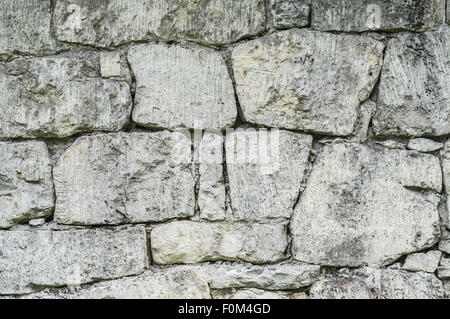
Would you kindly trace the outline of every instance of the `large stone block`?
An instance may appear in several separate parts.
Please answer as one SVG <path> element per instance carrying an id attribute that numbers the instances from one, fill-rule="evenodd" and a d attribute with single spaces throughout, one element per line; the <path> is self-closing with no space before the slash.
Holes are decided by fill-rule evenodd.
<path id="1" fill-rule="evenodd" d="M 445 148 L 442 154 L 442 160 L 443 180 L 444 188 L 447 198 L 447 212 L 450 212 L 450 140 L 445 144 Z M 447 251 L 450 255 L 450 239 Z M 450 228 L 450 224 L 446 226 Z"/>
<path id="2" fill-rule="evenodd" d="M 139 0 L 106 0 L 96 1 L 74 0 L 57 0 L 55 10 L 55 22 L 57 38 L 62 41 L 80 43 L 103 47 L 116 46 L 127 42 L 153 39 L 157 38 L 165 41 L 182 40 L 192 41 L 208 45 L 225 45 L 260 33 L 265 30 L 266 21 L 264 0 L 229 1 L 217 0 L 208 1 L 186 0 L 157 0 L 153 1 Z"/>
<path id="3" fill-rule="evenodd" d="M 100 54 L 84 52 L 86 53 L 66 54 L 43 58 L 17 59 L 9 63 L 0 64 L 0 124 L 0 138 L 13 138 L 18 137 L 25 138 L 47 136 L 65 137 L 80 132 L 103 131 L 116 131 L 121 129 L 128 121 L 132 105 L 129 84 L 130 78 L 128 68 L 124 59 L 121 63 L 121 76 L 113 78 L 102 78 L 100 74 Z"/>
<path id="4" fill-rule="evenodd" d="M 278 29 L 282 29 L 287 28 L 308 26 L 310 22 L 310 6 L 311 0 L 269 0 L 270 12 L 272 19 L 273 26 Z"/>
<path id="5" fill-rule="evenodd" d="M 273 219 L 287 219 L 291 217 L 294 205 L 298 198 L 312 143 L 312 136 L 273 129 L 269 131 L 262 129 L 258 130 L 252 129 L 239 129 L 227 135 L 226 140 L 226 158 L 230 189 L 231 203 L 233 210 L 233 216 L 235 220 L 255 221 L 261 221 Z"/>
<path id="6" fill-rule="evenodd" d="M 436 30 L 444 23 L 445 9 L 445 0 L 403 0 L 399 1 L 385 0 L 341 0 L 337 1 L 321 0 L 314 0 L 312 3 L 312 28 L 324 31 L 347 31 L 358 32 L 374 30 L 378 30 L 395 31 L 399 30 L 422 31 Z"/>
<path id="7" fill-rule="evenodd" d="M 368 268 L 361 271 L 358 270 L 348 274 L 331 277 L 315 282 L 310 289 L 310 296 L 314 299 L 440 299 L 444 297 L 442 282 L 432 274 L 426 273 L 413 273 L 405 271 L 382 269 L 372 269 Z"/>
<path id="8" fill-rule="evenodd" d="M 110 229 L 106 230 L 94 229 L 90 230 L 84 229 L 61 231 L 0 231 L 0 294 L 20 294 L 29 293 L 41 286 L 54 286 L 77 285 L 97 281 L 101 279 L 110 279 L 140 274 L 148 267 L 149 261 L 147 253 L 147 237 L 144 227 L 131 227 L 126 229 Z"/>
<path id="9" fill-rule="evenodd" d="M 36 218 L 51 216 L 54 206 L 54 194 L 52 178 L 52 171 L 50 159 L 46 144 L 43 142 L 18 142 L 14 143 L 6 142 L 0 142 L 0 228 L 8 228 L 18 223 L 27 221 Z"/>
<path id="10" fill-rule="evenodd" d="M 57 199 L 54 220 L 59 223 L 87 225 L 133 223 L 163 221 L 171 218 L 192 216 L 194 212 L 194 179 L 191 169 L 191 138 L 180 132 L 172 133 L 165 131 L 153 133 L 120 133 L 89 136 L 79 138 L 60 158 L 54 170 L 54 176 Z"/>
<path id="11" fill-rule="evenodd" d="M 181 127 L 203 129 L 221 129 L 232 125 L 236 119 L 237 113 L 233 87 L 225 62 L 220 53 L 208 49 L 191 47 L 187 48 L 176 45 L 153 44 L 149 45 L 142 45 L 131 48 L 128 54 L 130 64 L 136 76 L 137 84 L 135 102 L 132 117 L 135 122 L 143 126 L 149 126 L 169 128 Z"/>
<path id="12" fill-rule="evenodd" d="M 406 136 L 435 136 L 446 135 L 450 133 L 450 79 L 450 32 L 442 32 L 438 33 L 408 34 L 402 34 L 389 41 L 385 55 L 385 60 L 381 75 L 377 108 L 373 121 L 373 128 L 376 135 L 383 136 L 401 135 Z"/>
<path id="13" fill-rule="evenodd" d="M 422 250 L 432 246 L 439 241 L 440 233 L 438 208 L 442 182 L 439 159 L 431 155 L 408 151 L 380 148 L 375 149 L 355 143 L 338 143 L 326 146 L 316 160 L 306 188 L 302 194 L 299 203 L 295 209 L 291 227 L 293 238 L 293 257 L 299 261 L 330 266 L 348 266 L 355 267 L 364 265 L 379 266 L 388 265 L 405 254 Z"/>
<path id="14" fill-rule="evenodd" d="M 2 0 L 0 3 L 0 59 L 3 55 L 7 57 L 16 53 L 21 53 L 37 55 L 50 54 L 55 51 L 56 47 L 55 42 L 51 35 L 51 0 Z"/>
<path id="15" fill-rule="evenodd" d="M 151 231 L 151 241 L 152 255 L 156 264 L 196 263 L 205 261 L 226 260 L 240 260 L 255 263 L 274 263 L 285 259 L 285 251 L 287 247 L 287 232 L 284 225 L 273 225 L 230 223 L 204 223 L 188 221 L 176 221 L 163 225 L 154 227 Z"/>
<path id="16" fill-rule="evenodd" d="M 301 130 L 322 134 L 337 135 L 349 135 L 354 129 L 358 116 L 359 105 L 368 98 L 377 80 L 382 63 L 383 51 L 383 44 L 370 38 L 351 35 L 339 35 L 306 30 L 292 29 L 275 33 L 237 46 L 232 53 L 232 60 L 237 92 L 245 120 L 252 123 L 273 127 Z"/>

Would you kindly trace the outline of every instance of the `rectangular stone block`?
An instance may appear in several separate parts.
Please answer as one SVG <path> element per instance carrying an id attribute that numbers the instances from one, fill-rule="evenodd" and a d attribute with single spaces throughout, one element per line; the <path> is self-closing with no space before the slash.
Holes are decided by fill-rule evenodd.
<path id="1" fill-rule="evenodd" d="M 0 138 L 27 138 L 55 136 L 60 137 L 66 137 L 79 132 L 106 131 L 119 131 L 128 121 L 132 105 L 129 83 L 130 79 L 129 71 L 125 60 L 121 59 L 121 76 L 113 79 L 101 78 L 100 65 L 100 57 L 98 53 L 85 52 L 83 53 L 70 53 L 44 58 L 20 58 L 8 63 L 0 64 L 0 109 Z"/>
<path id="2" fill-rule="evenodd" d="M 232 82 L 224 60 L 220 53 L 209 49 L 194 47 L 187 48 L 177 45 L 151 44 L 132 47 L 128 54 L 128 59 L 136 77 L 136 92 L 135 103 L 132 116 L 134 122 L 142 126 L 171 128 L 222 129 L 233 125 L 237 115 L 237 111 Z"/>
<path id="3" fill-rule="evenodd" d="M 151 244 L 153 260 L 158 264 L 173 264 L 182 263 L 187 264 L 219 260 L 240 260 L 258 264 L 263 263 L 274 263 L 285 259 L 285 251 L 287 247 L 287 233 L 284 225 L 245 224 L 239 223 L 205 223 L 189 221 L 175 221 L 164 225 L 154 227 L 151 231 Z"/>
<path id="4" fill-rule="evenodd" d="M 269 0 L 270 12 L 272 19 L 273 26 L 277 29 L 282 29 L 287 28 L 308 26 L 310 23 L 310 8 L 311 0 Z"/>
<path id="5" fill-rule="evenodd" d="M 159 222 L 174 218 L 188 217 L 194 215 L 194 177 L 192 171 L 192 156 L 190 135 L 185 135 L 180 132 L 163 131 L 154 133 L 125 133 L 105 134 L 81 137 L 62 155 L 54 169 L 54 177 L 57 200 L 54 219 L 57 223 L 83 225 L 103 225 L 128 223 Z"/>
<path id="6" fill-rule="evenodd" d="M 323 0 L 314 0 L 312 3 L 312 28 L 323 31 L 333 31 L 360 32 L 373 30 L 382 31 L 396 31 L 400 30 L 419 31 L 425 31 L 436 30 L 444 23 L 445 9 L 445 0 L 402 0 L 398 1 L 388 0 L 341 0 L 337 1 Z"/>
<path id="7" fill-rule="evenodd" d="M 55 10 L 55 22 L 57 38 L 61 41 L 72 42 L 104 47 L 116 46 L 127 42 L 154 39 L 160 39 L 166 41 L 183 40 L 192 41 L 208 45 L 225 45 L 247 37 L 256 35 L 264 31 L 266 21 L 264 0 L 229 1 L 217 0 L 204 1 L 190 0 L 157 0 L 153 1 L 139 0 L 103 0 L 99 1 L 71 0 L 57 0 Z"/>
<path id="8" fill-rule="evenodd" d="M 0 142 L 0 228 L 8 228 L 16 224 L 36 218 L 51 216 L 54 206 L 54 194 L 52 176 L 52 168 L 47 147 L 44 142 Z"/>
<path id="9" fill-rule="evenodd" d="M 147 238 L 145 228 L 140 226 L 120 229 L 82 229 L 58 231 L 47 230 L 31 231 L 0 231 L 0 294 L 23 294 L 32 292 L 41 286 L 54 286 L 78 285 L 97 281 L 101 279 L 111 279 L 143 273 L 150 263 L 147 253 Z"/>

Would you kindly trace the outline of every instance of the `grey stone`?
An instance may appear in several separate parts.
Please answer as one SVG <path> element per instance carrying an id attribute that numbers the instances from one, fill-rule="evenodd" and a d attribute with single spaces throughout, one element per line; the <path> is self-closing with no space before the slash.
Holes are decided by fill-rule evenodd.
<path id="1" fill-rule="evenodd" d="M 447 212 L 450 212 L 450 157 L 450 140 L 445 144 L 445 148 L 442 154 L 442 161 L 443 181 L 445 193 L 447 197 L 447 202 L 446 204 L 447 208 Z M 450 237 L 445 245 L 445 251 L 449 254 L 450 254 Z M 450 224 L 448 224 L 447 227 L 450 228 Z M 440 249 L 442 250 L 441 246 Z"/>
<path id="2" fill-rule="evenodd" d="M 372 269 L 368 268 L 361 271 L 356 271 L 348 275 L 340 275 L 328 278 L 315 282 L 310 289 L 310 297 L 314 299 L 440 299 L 444 297 L 442 282 L 433 275 L 426 273 L 413 273 L 399 270 L 377 269 Z"/>
<path id="3" fill-rule="evenodd" d="M 118 131 L 127 123 L 131 110 L 132 105 L 129 85 L 130 77 L 125 60 L 122 61 L 122 76 L 114 79 L 105 79 L 100 77 L 100 59 L 97 53 L 86 53 L 67 54 L 43 58 L 17 59 L 9 63 L 0 64 L 0 91 L 4 92 L 0 97 L 0 138 L 12 138 L 19 137 L 24 138 L 48 136 L 66 137 L 79 132 L 104 131 Z"/>
<path id="4" fill-rule="evenodd" d="M 237 93 L 245 120 L 249 122 L 266 126 L 300 130 L 322 134 L 344 136 L 352 133 L 357 121 L 360 102 L 367 100 L 377 80 L 382 63 L 384 44 L 370 38 L 351 35 L 339 35 L 299 29 L 283 30 L 258 39 L 244 43 L 234 48 L 232 55 L 232 61 Z M 331 55 L 329 48 L 333 48 Z"/>
<path id="5" fill-rule="evenodd" d="M 405 254 L 419 251 L 432 246 L 439 241 L 440 233 L 438 207 L 442 183 L 439 158 L 430 155 L 402 150 L 374 149 L 357 143 L 337 143 L 323 147 L 323 151 L 317 158 L 306 187 L 295 210 L 291 224 L 291 233 L 293 237 L 293 255 L 295 259 L 303 262 L 333 266 L 386 266 Z"/>
<path id="6" fill-rule="evenodd" d="M 360 1 L 348 0 L 333 1 L 325 0 L 316 0 L 312 2 L 312 28 L 324 31 L 351 31 L 358 32 L 374 30 L 378 30 L 395 31 L 399 30 L 422 31 L 436 30 L 443 24 L 445 12 L 445 0 L 413 0 L 409 1 L 375 0 L 358 0 Z"/>
<path id="7" fill-rule="evenodd" d="M 33 227 L 41 226 L 45 224 L 46 221 L 45 218 L 36 218 L 38 219 L 33 219 L 29 221 L 29 225 Z"/>
<path id="8" fill-rule="evenodd" d="M 270 12 L 272 19 L 273 26 L 278 29 L 282 29 L 287 28 L 308 26 L 310 23 L 310 6 L 311 0 L 269 0 L 270 8 Z"/>
<path id="9" fill-rule="evenodd" d="M 450 84 L 448 80 L 450 73 L 450 32 L 443 32 L 438 33 L 402 34 L 389 41 L 385 55 L 385 59 L 381 75 L 377 108 L 373 121 L 373 128 L 376 136 L 392 136 L 396 135 L 417 137 L 422 136 L 437 136 L 450 134 Z"/>
<path id="10" fill-rule="evenodd" d="M 254 289 L 245 289 L 239 290 L 232 295 L 229 299 L 287 299 L 287 296 L 284 295 L 280 293 L 269 291 L 265 291 L 260 289 L 256 289 L 252 288 Z"/>
<path id="11" fill-rule="evenodd" d="M 66 224 L 93 225 L 164 221 L 172 218 L 193 216 L 194 212 L 194 178 L 192 173 L 191 148 L 191 138 L 180 132 L 172 132 L 163 131 L 154 133 L 120 133 L 96 135 L 79 138 L 64 154 L 59 160 L 54 170 L 54 177 L 57 199 L 54 220 L 59 223 Z"/>
<path id="12" fill-rule="evenodd" d="M 54 40 L 51 35 L 51 0 L 2 0 L 0 4 L 0 58 L 11 56 L 16 53 L 39 55 L 50 54 L 56 51 L 56 45 Z"/>
<path id="13" fill-rule="evenodd" d="M 439 267 L 437 267 L 438 271 L 438 277 L 442 279 L 450 279 L 450 258 L 446 257 L 443 257 L 440 261 Z"/>
<path id="14" fill-rule="evenodd" d="M 434 273 L 438 266 L 443 252 L 437 251 L 430 251 L 426 253 L 417 253 L 408 255 L 405 262 L 402 267 L 402 269 L 410 271 L 421 271 L 425 272 Z"/>
<path id="15" fill-rule="evenodd" d="M 105 47 L 115 46 L 132 41 L 159 39 L 166 41 L 183 40 L 192 41 L 208 45 L 225 45 L 247 37 L 257 35 L 265 30 L 266 21 L 264 0 L 229 1 L 215 0 L 207 1 L 187 0 L 157 0 L 153 1 L 135 0 L 104 0 L 87 2 L 83 0 L 57 0 L 54 14 L 57 38 L 61 41 L 80 43 L 96 46 Z"/>
<path id="16" fill-rule="evenodd" d="M 284 253 L 288 245 L 286 228 L 282 225 L 273 225 L 230 223 L 204 223 L 188 221 L 176 221 L 154 227 L 151 231 L 151 246 L 153 259 L 156 264 L 193 263 L 220 260 L 240 260 L 253 263 L 273 263 L 286 259 Z"/>
<path id="17" fill-rule="evenodd" d="M 359 120 L 357 123 L 356 128 L 354 134 L 355 139 L 362 142 L 366 141 L 370 136 L 371 132 L 370 131 L 370 126 L 372 117 L 376 109 L 376 103 L 369 100 L 361 104 L 359 114 Z"/>
<path id="18" fill-rule="evenodd" d="M 202 129 L 221 129 L 232 125 L 236 119 L 237 113 L 233 87 L 225 62 L 219 52 L 204 48 L 190 47 L 186 48 L 178 45 L 151 44 L 132 47 L 129 51 L 128 58 L 131 66 L 136 76 L 136 95 L 132 118 L 138 124 L 143 126 L 173 128 L 180 127 Z"/>
<path id="19" fill-rule="evenodd" d="M 0 228 L 8 228 L 16 224 L 38 218 L 51 216 L 54 206 L 54 195 L 51 164 L 46 144 L 43 142 L 28 141 L 30 142 L 0 142 Z"/>
<path id="20" fill-rule="evenodd" d="M 427 153 L 428 152 L 433 152 L 441 149 L 445 146 L 442 143 L 433 141 L 433 140 L 428 139 L 424 138 L 414 138 L 416 139 L 411 139 L 408 143 L 407 148 L 409 149 Z"/>
<path id="21" fill-rule="evenodd" d="M 140 226 L 123 229 L 83 229 L 63 231 L 0 231 L 0 294 L 21 294 L 33 292 L 38 286 L 54 286 L 77 285 L 96 281 L 100 279 L 110 279 L 140 274 L 148 267 L 149 261 L 147 254 L 147 241 L 145 228 Z"/>
<path id="22" fill-rule="evenodd" d="M 200 211 L 200 218 L 213 221 L 222 220 L 226 218 L 225 209 L 225 187 L 223 167 L 223 146 L 224 139 L 221 132 L 206 131 L 199 146 L 199 151 L 200 155 L 199 162 L 199 180 L 198 203 Z"/>
<path id="23" fill-rule="evenodd" d="M 65 288 L 55 291 L 49 290 L 25 296 L 25 298 L 38 299 L 207 299 L 211 298 L 208 284 L 194 272 L 189 270 L 167 269 L 152 269 L 138 276 L 123 278 L 94 284 L 85 288 L 78 289 L 74 288 Z"/>
<path id="24" fill-rule="evenodd" d="M 447 24 L 450 24 L 450 1 L 447 0 L 446 13 L 446 18 Z"/>
<path id="25" fill-rule="evenodd" d="M 298 198 L 312 143 L 312 136 L 273 129 L 269 131 L 262 129 L 257 130 L 251 129 L 238 129 L 226 136 L 226 153 L 227 167 L 230 189 L 231 203 L 233 210 L 233 216 L 234 220 L 261 221 L 273 219 L 287 219 L 291 217 L 294 205 Z"/>

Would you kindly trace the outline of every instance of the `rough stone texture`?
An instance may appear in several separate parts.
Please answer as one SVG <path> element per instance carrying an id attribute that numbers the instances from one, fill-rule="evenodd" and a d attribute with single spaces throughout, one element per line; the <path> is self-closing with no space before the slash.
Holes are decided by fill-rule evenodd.
<path id="1" fill-rule="evenodd" d="M 206 131 L 203 136 L 199 148 L 199 182 L 198 203 L 200 211 L 200 218 L 213 221 L 225 219 L 225 187 L 223 167 L 223 144 L 224 140 L 223 136 L 220 132 Z"/>
<path id="2" fill-rule="evenodd" d="M 373 127 L 376 135 L 385 136 L 401 135 L 406 136 L 437 136 L 450 134 L 450 84 L 448 80 L 450 72 L 450 32 L 444 31 L 440 33 L 406 34 L 401 34 L 389 41 L 385 55 L 385 59 L 381 75 L 377 108 L 373 121 Z"/>
<path id="3" fill-rule="evenodd" d="M 0 142 L 0 228 L 8 228 L 18 223 L 25 222 L 35 218 L 51 216 L 54 206 L 54 195 L 51 164 L 47 148 L 44 142 L 31 142 L 18 142 L 14 143 L 6 142 Z"/>
<path id="4" fill-rule="evenodd" d="M 450 24 L 450 1 L 447 0 L 446 13 L 446 18 L 447 24 Z"/>
<path id="5" fill-rule="evenodd" d="M 434 275 L 426 273 L 413 273 L 405 271 L 380 269 L 372 269 L 368 268 L 361 271 L 356 271 L 350 274 L 326 278 L 313 284 L 310 290 L 310 297 L 314 299 L 437 299 L 445 297 L 442 284 Z"/>
<path id="6" fill-rule="evenodd" d="M 325 146 L 321 155 L 317 158 L 306 188 L 301 197 L 298 205 L 295 209 L 291 227 L 293 238 L 293 257 L 299 261 L 332 266 L 360 266 L 365 265 L 380 266 L 387 265 L 403 255 L 430 247 L 440 240 L 438 204 L 442 181 L 439 158 L 429 155 L 399 150 L 382 149 L 374 149 L 355 143 L 338 143 Z"/>
<path id="7" fill-rule="evenodd" d="M 0 231 L 0 294 L 19 294 L 30 293 L 39 286 L 54 286 L 75 285 L 92 282 L 101 279 L 110 279 L 140 274 L 148 267 L 149 261 L 147 254 L 147 240 L 145 228 L 140 226 L 123 229 L 102 230 L 98 229 L 86 230 L 52 231 Z"/>
<path id="8" fill-rule="evenodd" d="M 450 279 L 450 258 L 446 258 L 446 257 L 441 259 L 440 264 L 438 268 L 438 277 L 442 279 Z"/>
<path id="9" fill-rule="evenodd" d="M 33 294 L 27 296 L 24 298 L 39 299 L 207 299 L 211 298 L 208 284 L 193 271 L 187 270 L 156 269 L 147 271 L 143 274 L 138 276 L 125 278 L 94 284 L 85 288 L 77 289 L 60 289 L 57 291 L 46 291 Z"/>
<path id="10" fill-rule="evenodd" d="M 194 179 L 191 169 L 191 142 L 189 137 L 180 132 L 169 133 L 165 131 L 154 133 L 121 133 L 96 135 L 79 138 L 64 154 L 59 160 L 54 170 L 54 176 L 57 200 L 54 220 L 59 223 L 87 225 L 133 223 L 168 220 L 172 218 L 193 216 L 194 212 Z"/>
<path id="11" fill-rule="evenodd" d="M 438 266 L 443 252 L 437 251 L 430 251 L 426 253 L 417 253 L 408 255 L 402 269 L 410 271 L 421 271 L 425 272 L 434 273 Z"/>
<path id="12" fill-rule="evenodd" d="M 450 140 L 445 144 L 445 148 L 442 155 L 442 160 L 443 180 L 444 188 L 447 199 L 447 208 L 447 212 L 450 212 L 450 202 L 448 199 L 450 199 Z M 450 255 L 450 238 L 448 241 L 446 252 Z M 446 227 L 450 228 L 450 222 Z"/>
<path id="13" fill-rule="evenodd" d="M 164 225 L 157 226 L 151 230 L 151 245 L 153 260 L 157 264 L 194 263 L 218 260 L 240 260 L 255 263 L 273 263 L 285 259 L 284 253 L 287 248 L 287 233 L 285 227 L 281 225 L 272 225 L 229 223 L 203 223 L 188 221 L 175 221 Z"/>
<path id="14" fill-rule="evenodd" d="M 230 189 L 230 193 L 234 220 L 261 221 L 280 218 L 287 219 L 292 215 L 294 205 L 298 197 L 312 142 L 312 136 L 299 134 L 286 131 L 272 130 L 239 129 L 226 136 L 226 158 Z"/>
<path id="15" fill-rule="evenodd" d="M 379 30 L 394 31 L 401 30 L 422 31 L 437 30 L 444 22 L 445 0 L 411 0 L 403 1 L 381 0 L 341 0 L 337 1 L 321 0 L 314 0 L 312 3 L 312 28 L 324 31 L 354 31 L 359 32 L 373 30 Z"/>
<path id="16" fill-rule="evenodd" d="M 433 141 L 433 140 L 422 138 L 418 138 L 414 139 L 411 139 L 408 143 L 407 148 L 409 149 L 427 153 L 428 152 L 433 152 L 441 149 L 445 146 L 442 143 Z"/>
<path id="17" fill-rule="evenodd" d="M 287 28 L 308 26 L 310 23 L 310 6 L 311 0 L 269 0 L 270 8 L 270 13 L 272 18 L 272 22 L 273 26 L 277 29 L 282 29 Z"/>
<path id="18" fill-rule="evenodd" d="M 237 46 L 232 53 L 232 60 L 237 92 L 245 120 L 252 123 L 268 126 L 302 130 L 315 133 L 335 135 L 349 135 L 353 130 L 357 120 L 359 104 L 368 98 L 378 77 L 382 62 L 383 44 L 370 38 L 351 35 L 337 35 L 306 30 L 293 29 L 285 31 L 281 31 Z"/>
<path id="19" fill-rule="evenodd" d="M 56 136 L 62 137 L 72 135 L 78 132 L 103 131 L 118 131 L 127 123 L 131 109 L 131 97 L 129 85 L 129 72 L 123 59 L 122 76 L 115 79 L 100 78 L 100 59 L 97 53 L 86 53 L 66 54 L 52 57 L 25 59 L 21 58 L 9 63 L 0 64 L 0 127 L 0 138 Z"/>
<path id="20" fill-rule="evenodd" d="M 61 41 L 74 42 L 103 47 L 115 46 L 128 42 L 158 38 L 166 41 L 181 40 L 186 40 L 208 45 L 222 45 L 231 43 L 244 38 L 258 34 L 265 30 L 265 7 L 264 0 L 231 1 L 215 0 L 208 1 L 186 0 L 157 0 L 153 1 L 135 0 L 104 0 L 92 2 L 87 2 L 83 0 L 57 0 L 55 12 L 56 37 Z"/>
<path id="21" fill-rule="evenodd" d="M 187 48 L 176 45 L 151 44 L 153 45 L 142 45 L 131 48 L 128 54 L 130 64 L 136 76 L 137 84 L 135 102 L 132 117 L 135 122 L 143 126 L 152 126 L 168 128 L 175 128 L 180 127 L 202 129 L 221 129 L 232 125 L 236 118 L 237 112 L 232 83 L 224 60 L 220 54 L 209 49 L 189 47 Z"/>
<path id="22" fill-rule="evenodd" d="M 287 299 L 287 297 L 275 292 L 270 291 L 266 291 L 258 289 L 242 289 L 244 290 L 239 290 L 233 294 L 230 298 L 231 299 Z"/>
<path id="23" fill-rule="evenodd" d="M 8 57 L 15 53 L 31 54 L 36 55 L 49 54 L 56 51 L 55 41 L 51 38 L 51 15 L 50 11 L 51 5 L 51 0 L 2 0 L 0 4 L 0 57 Z"/>

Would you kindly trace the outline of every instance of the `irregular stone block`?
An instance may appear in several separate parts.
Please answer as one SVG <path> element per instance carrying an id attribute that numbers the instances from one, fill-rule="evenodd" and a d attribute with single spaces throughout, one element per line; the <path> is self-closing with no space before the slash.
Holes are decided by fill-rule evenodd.
<path id="1" fill-rule="evenodd" d="M 39 55 L 50 54 L 56 51 L 56 45 L 51 35 L 51 12 L 51 0 L 2 0 L 0 4 L 0 34 L 2 35 L 0 39 L 0 57 L 5 56 L 10 56 L 18 52 L 28 54 Z"/>
<path id="2" fill-rule="evenodd" d="M 270 0 L 270 13 L 272 17 L 272 21 L 273 25 L 276 29 L 282 29 L 287 28 L 308 26 L 310 23 L 310 0 Z"/>
<path id="3" fill-rule="evenodd" d="M 151 241 L 152 255 L 155 263 L 160 264 L 191 263 L 220 260 L 240 260 L 255 263 L 274 263 L 285 259 L 284 253 L 287 247 L 287 233 L 284 225 L 273 225 L 230 223 L 204 223 L 188 221 L 176 221 L 163 225 L 154 227 L 151 232 Z"/>
<path id="4" fill-rule="evenodd" d="M 243 290 L 239 290 L 229 297 L 229 299 L 287 299 L 287 296 L 280 293 L 278 293 L 270 291 L 266 291 L 258 289 L 241 289 Z"/>
<path id="5" fill-rule="evenodd" d="M 206 131 L 204 134 L 199 146 L 199 181 L 198 204 L 200 211 L 200 218 L 208 220 L 221 220 L 225 219 L 225 188 L 223 166 L 223 143 L 224 139 L 221 132 Z"/>
<path id="6" fill-rule="evenodd" d="M 426 273 L 413 273 L 405 271 L 381 269 L 366 269 L 362 271 L 356 271 L 349 275 L 342 275 L 334 277 L 326 278 L 313 284 L 310 290 L 310 297 L 314 299 L 440 299 L 444 297 L 442 282 L 433 275 Z"/>
<path id="7" fill-rule="evenodd" d="M 333 1 L 325 0 L 316 0 L 312 2 L 312 28 L 324 31 L 336 31 L 359 32 L 373 30 L 395 31 L 399 30 L 422 31 L 436 30 L 444 23 L 445 0 L 411 0 L 403 1 L 381 0 L 358 0 L 360 1 L 348 0 Z"/>
<path id="8" fill-rule="evenodd" d="M 21 58 L 5 64 L 0 64 L 0 91 L 5 93 L 0 96 L 0 138 L 12 138 L 19 137 L 24 138 L 50 136 L 66 137 L 79 132 L 104 131 L 119 131 L 128 121 L 132 106 L 129 83 L 130 79 L 128 68 L 123 60 L 121 77 L 114 79 L 105 79 L 100 77 L 100 59 L 97 53 L 87 53 L 67 54 L 50 57 L 26 59 Z"/>
<path id="9" fill-rule="evenodd" d="M 421 271 L 425 272 L 434 273 L 438 266 L 443 252 L 437 251 L 430 251 L 426 253 L 417 253 L 408 255 L 402 268 L 402 269 L 410 271 Z"/>
<path id="10" fill-rule="evenodd" d="M 193 216 L 194 212 L 194 179 L 191 169 L 191 142 L 189 137 L 180 132 L 172 133 L 165 131 L 154 133 L 126 133 L 106 134 L 81 137 L 69 148 L 59 160 L 54 170 L 55 189 L 57 198 L 54 219 L 57 223 L 68 224 L 93 225 L 164 221 L 172 218 Z"/>
<path id="11" fill-rule="evenodd" d="M 446 12 L 446 18 L 447 24 L 450 24 L 450 1 L 447 1 Z"/>
<path id="12" fill-rule="evenodd" d="M 439 33 L 407 34 L 401 34 L 389 41 L 385 55 L 383 70 L 381 74 L 377 110 L 373 119 L 373 128 L 376 135 L 381 136 L 391 136 L 395 135 L 410 136 L 437 136 L 450 134 L 450 84 L 448 80 L 450 73 L 450 32 L 441 32 Z"/>
<path id="13" fill-rule="evenodd" d="M 123 278 L 115 280 L 98 283 L 81 289 L 65 288 L 54 291 L 49 290 L 25 296 L 25 298 L 38 299 L 207 299 L 211 298 L 208 284 L 194 272 L 189 270 L 152 269 L 139 276 Z"/>
<path id="14" fill-rule="evenodd" d="M 46 144 L 43 142 L 37 142 L 32 141 L 12 143 L 0 141 L 0 228 L 8 228 L 16 224 L 34 219 L 35 218 L 51 216 L 54 206 L 54 195 L 51 164 Z"/>
<path id="15" fill-rule="evenodd" d="M 78 285 L 96 281 L 100 279 L 111 279 L 120 277 L 140 274 L 148 267 L 149 261 L 147 254 L 147 239 L 144 227 L 132 227 L 125 229 L 83 229 L 63 231 L 0 231 L 0 294 L 21 294 L 33 292 L 38 286 L 51 286 Z"/>
<path id="16" fill-rule="evenodd" d="M 307 185 L 294 212 L 291 227 L 293 242 L 292 252 L 295 259 L 303 262 L 333 266 L 386 266 L 405 254 L 419 251 L 432 246 L 439 241 L 440 233 L 438 207 L 442 182 L 439 159 L 431 155 L 413 152 L 380 148 L 375 149 L 355 143 L 339 143 L 326 146 L 316 160 Z"/>
<path id="17" fill-rule="evenodd" d="M 320 134 L 339 135 L 349 135 L 353 130 L 357 120 L 360 103 L 368 98 L 377 80 L 382 63 L 383 51 L 383 44 L 370 38 L 351 35 L 338 35 L 298 29 L 292 29 L 275 33 L 237 46 L 232 53 L 232 60 L 237 93 L 245 120 L 252 123 L 273 127 L 301 130 Z"/>
<path id="18" fill-rule="evenodd" d="M 442 258 L 440 262 L 440 264 L 438 268 L 438 277 L 442 279 L 449 279 L 450 277 L 450 258 Z"/>
<path id="19" fill-rule="evenodd" d="M 443 180 L 444 188 L 447 198 L 447 212 L 450 212 L 450 200 L 450 140 L 445 144 L 445 148 L 442 154 L 442 162 Z M 450 237 L 445 244 L 445 241 L 440 248 L 440 249 L 446 251 L 449 255 L 450 253 Z M 450 229 L 450 224 L 446 226 Z"/>
<path id="20" fill-rule="evenodd" d="M 416 139 L 411 139 L 408 143 L 407 148 L 409 149 L 427 153 L 428 152 L 433 152 L 441 149 L 445 146 L 442 143 L 433 141 L 433 140 L 428 139 L 424 138 L 414 138 Z"/>
<path id="21" fill-rule="evenodd" d="M 266 21 L 264 0 L 229 1 L 217 0 L 208 1 L 186 0 L 158 0 L 154 1 L 136 0 L 116 0 L 87 2 L 83 0 L 57 0 L 54 14 L 57 38 L 61 41 L 80 43 L 103 47 L 117 46 L 121 44 L 133 41 L 148 40 L 158 38 L 165 41 L 186 40 L 208 45 L 225 45 L 247 37 L 256 35 L 264 31 Z"/>
<path id="22" fill-rule="evenodd" d="M 235 220 L 256 221 L 261 221 L 280 218 L 287 219 L 291 217 L 294 205 L 298 198 L 312 143 L 312 136 L 274 129 L 270 131 L 263 129 L 258 130 L 252 129 L 240 129 L 226 135 L 226 152 L 227 166 L 230 188 L 231 203 L 233 210 L 233 216 Z"/>
<path id="23" fill-rule="evenodd" d="M 237 113 L 233 87 L 226 65 L 220 53 L 204 48 L 187 48 L 176 45 L 152 44 L 136 46 L 129 50 L 128 57 L 131 66 L 136 76 L 137 84 L 135 102 L 132 117 L 137 124 L 144 126 L 171 128 L 180 127 L 202 129 L 221 129 L 232 125 L 236 119 Z"/>

